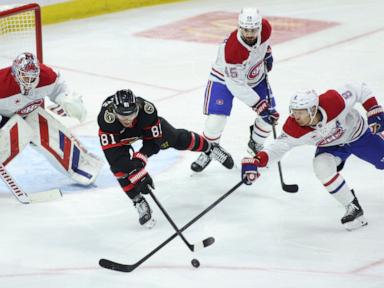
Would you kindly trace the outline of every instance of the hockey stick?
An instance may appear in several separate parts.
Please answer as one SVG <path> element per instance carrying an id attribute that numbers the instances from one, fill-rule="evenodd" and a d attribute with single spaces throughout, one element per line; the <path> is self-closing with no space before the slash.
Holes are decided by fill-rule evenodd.
<path id="1" fill-rule="evenodd" d="M 169 215 L 165 209 L 158 200 L 152 191 L 148 192 L 152 198 L 164 215 L 167 219 L 168 221 L 175 230 L 178 235 L 192 252 L 196 251 L 196 249 L 199 249 L 207 247 L 211 245 L 216 241 L 213 237 L 209 237 L 201 241 L 200 241 L 196 244 L 190 244 L 176 225 Z"/>
<path id="2" fill-rule="evenodd" d="M 285 183 L 283 178 L 281 161 L 278 161 L 278 167 L 280 180 L 282 188 L 285 192 L 292 193 L 297 193 L 299 188 L 297 184 L 287 184 Z M 275 125 L 273 125 L 273 136 L 275 140 L 276 138 L 276 132 Z"/>
<path id="3" fill-rule="evenodd" d="M 162 248 L 178 236 L 178 233 L 175 233 L 167 239 L 152 251 L 134 264 L 123 264 L 109 260 L 105 259 L 99 259 L 99 265 L 104 268 L 117 271 L 124 272 L 131 272 L 147 260 Z M 181 228 L 180 231 L 181 233 L 185 230 L 216 206 L 232 193 L 244 183 L 242 180 L 233 187 L 209 206 L 203 211 L 190 221 Z"/>
<path id="4" fill-rule="evenodd" d="M 19 202 L 23 204 L 27 204 L 39 202 L 43 202 L 57 199 L 62 197 L 62 192 L 58 189 L 54 189 L 46 191 L 41 192 L 33 193 L 29 195 L 20 188 L 20 187 L 14 180 L 7 171 L 4 165 L 0 162 L 0 177 L 5 183 L 9 188 L 12 193 Z"/>
<path id="5" fill-rule="evenodd" d="M 278 167 L 280 180 L 282 188 L 285 192 L 292 193 L 297 193 L 299 188 L 297 184 L 287 184 L 285 183 L 283 178 L 281 161 L 278 161 Z M 267 85 L 268 91 L 267 100 L 269 104 L 270 106 L 271 104 L 271 99 L 272 91 L 269 83 L 268 76 L 267 72 L 265 72 L 265 78 Z M 272 128 L 274 140 L 275 139 L 277 138 L 276 128 L 275 125 L 276 125 L 273 121 Z"/>

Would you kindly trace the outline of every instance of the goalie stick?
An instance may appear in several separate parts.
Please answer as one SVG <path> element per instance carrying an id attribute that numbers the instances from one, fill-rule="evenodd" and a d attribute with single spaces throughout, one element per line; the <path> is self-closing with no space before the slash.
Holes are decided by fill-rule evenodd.
<path id="1" fill-rule="evenodd" d="M 195 244 L 190 244 L 176 225 L 169 215 L 165 209 L 158 200 L 157 198 L 151 190 L 149 193 L 152 198 L 164 215 L 168 221 L 174 229 L 178 235 L 192 252 L 196 251 L 198 249 L 204 248 L 209 246 L 213 244 L 216 240 L 212 237 L 209 237 L 203 240 L 198 242 Z"/>
<path id="2" fill-rule="evenodd" d="M 287 184 L 285 183 L 283 178 L 281 161 L 278 161 L 278 168 L 280 180 L 282 188 L 285 192 L 292 193 L 297 193 L 299 188 L 297 184 Z M 268 90 L 267 99 L 268 103 L 271 104 L 271 100 L 270 96 L 272 95 L 272 91 L 269 82 L 267 71 L 265 71 L 265 78 Z M 277 137 L 275 123 L 273 123 L 272 126 L 273 136 L 275 140 Z"/>
<path id="3" fill-rule="evenodd" d="M 46 191 L 28 194 L 22 190 L 18 184 L 14 180 L 10 175 L 3 164 L 0 162 L 0 177 L 5 183 L 9 189 L 18 201 L 23 204 L 27 204 L 39 202 L 43 202 L 57 199 L 62 197 L 62 192 L 58 189 L 54 189 Z"/>
<path id="4" fill-rule="evenodd" d="M 104 268 L 117 271 L 124 272 L 131 272 L 134 270 L 165 246 L 175 238 L 178 236 L 178 233 L 175 233 L 167 239 L 157 247 L 137 262 L 133 264 L 123 264 L 106 259 L 99 259 L 99 265 Z M 221 202 L 238 188 L 244 183 L 243 180 L 238 183 L 209 206 L 194 218 L 191 220 L 180 229 L 180 233 L 184 231 Z"/>

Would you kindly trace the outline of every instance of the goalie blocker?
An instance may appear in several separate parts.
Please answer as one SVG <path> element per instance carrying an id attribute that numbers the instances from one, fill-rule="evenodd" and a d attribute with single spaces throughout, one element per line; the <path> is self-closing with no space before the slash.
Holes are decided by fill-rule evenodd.
<path id="1" fill-rule="evenodd" d="M 76 182 L 83 185 L 89 185 L 93 183 L 99 173 L 102 166 L 102 161 L 92 154 L 87 151 L 69 131 L 69 130 L 46 111 L 39 107 L 31 113 L 24 119 L 17 115 L 12 116 L 4 126 L 0 130 L 0 162 L 6 165 L 25 148 L 27 144 L 31 143 L 35 149 L 42 153 L 53 166 Z"/>

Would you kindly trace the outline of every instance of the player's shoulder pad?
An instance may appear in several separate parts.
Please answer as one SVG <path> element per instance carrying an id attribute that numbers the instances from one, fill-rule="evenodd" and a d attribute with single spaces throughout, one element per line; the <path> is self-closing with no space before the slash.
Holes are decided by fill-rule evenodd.
<path id="1" fill-rule="evenodd" d="M 301 126 L 297 124 L 293 117 L 289 116 L 283 126 L 283 132 L 289 136 L 293 137 L 294 138 L 300 138 L 308 133 L 313 131 L 315 129 L 306 126 L 304 127 Z"/>
<path id="2" fill-rule="evenodd" d="M 249 53 L 248 49 L 241 44 L 237 38 L 237 31 L 239 30 L 234 30 L 230 35 L 226 42 L 225 47 L 225 62 L 229 64 L 241 64 L 249 57 Z"/>
<path id="3" fill-rule="evenodd" d="M 327 115 L 327 120 L 328 122 L 334 119 L 335 118 L 344 110 L 345 106 L 345 101 L 343 97 L 335 90 L 329 90 L 319 96 L 319 106 L 323 108 L 325 111 Z"/>
<path id="4" fill-rule="evenodd" d="M 157 111 L 155 105 L 152 103 L 140 97 L 137 97 L 137 100 L 140 110 L 142 110 L 145 114 L 150 115 L 157 115 Z"/>
<path id="5" fill-rule="evenodd" d="M 1 82 L 0 89 L 0 99 L 2 98 L 6 98 L 14 95 L 20 93 L 20 89 L 19 86 L 12 75 L 11 71 L 11 67 L 5 67 L 7 68 L 0 69 L 0 84 Z"/>
<path id="6" fill-rule="evenodd" d="M 49 85 L 55 82 L 58 76 L 58 74 L 51 68 L 43 64 L 40 64 L 40 70 L 39 83 L 37 87 L 41 87 Z"/>
<path id="7" fill-rule="evenodd" d="M 109 97 L 105 99 L 102 105 L 102 107 L 97 119 L 98 123 L 99 126 L 102 131 L 115 133 L 120 131 L 121 129 L 119 122 L 116 117 L 112 109 L 112 96 L 109 96 Z"/>
<path id="8" fill-rule="evenodd" d="M 272 31 L 272 27 L 268 20 L 263 18 L 262 21 L 261 39 L 261 43 L 263 43 L 269 39 L 271 35 Z"/>

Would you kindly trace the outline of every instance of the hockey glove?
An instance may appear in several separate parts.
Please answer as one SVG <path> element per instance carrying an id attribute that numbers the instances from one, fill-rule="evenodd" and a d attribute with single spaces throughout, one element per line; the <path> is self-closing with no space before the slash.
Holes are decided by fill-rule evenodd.
<path id="1" fill-rule="evenodd" d="M 267 100 L 263 99 L 262 99 L 256 103 L 252 108 L 265 122 L 270 124 L 271 125 L 276 125 L 280 115 L 278 112 L 268 104 Z"/>
<path id="2" fill-rule="evenodd" d="M 276 110 L 275 108 L 269 108 L 268 111 L 269 115 L 268 120 L 267 120 L 263 118 L 265 121 L 272 125 L 277 125 L 278 120 L 280 116 L 280 115 Z"/>
<path id="3" fill-rule="evenodd" d="M 367 114 L 368 120 L 368 124 L 372 134 L 376 134 L 381 132 L 384 131 L 384 111 L 382 107 L 377 105 L 378 106 L 374 106 L 368 110 Z"/>
<path id="4" fill-rule="evenodd" d="M 246 185 L 251 185 L 260 175 L 259 171 L 258 173 L 258 168 L 260 164 L 259 160 L 256 158 L 251 158 L 247 157 L 242 159 L 242 170 L 241 175 L 242 179 Z"/>
<path id="5" fill-rule="evenodd" d="M 268 46 L 267 51 L 264 58 L 264 62 L 266 67 L 267 72 L 268 72 L 272 70 L 273 62 L 272 50 L 270 46 Z"/>
<path id="6" fill-rule="evenodd" d="M 144 194 L 148 194 L 151 190 L 152 189 L 154 189 L 154 184 L 152 178 L 151 178 L 146 170 L 142 168 L 143 169 L 135 169 L 129 174 L 128 178 L 133 185 L 135 186 L 135 190 L 140 193 Z"/>
<path id="7" fill-rule="evenodd" d="M 147 159 L 149 159 L 145 155 L 139 152 L 134 152 L 132 156 L 132 157 L 131 161 L 135 163 L 137 166 L 138 167 L 143 168 L 145 167 L 147 163 Z"/>

